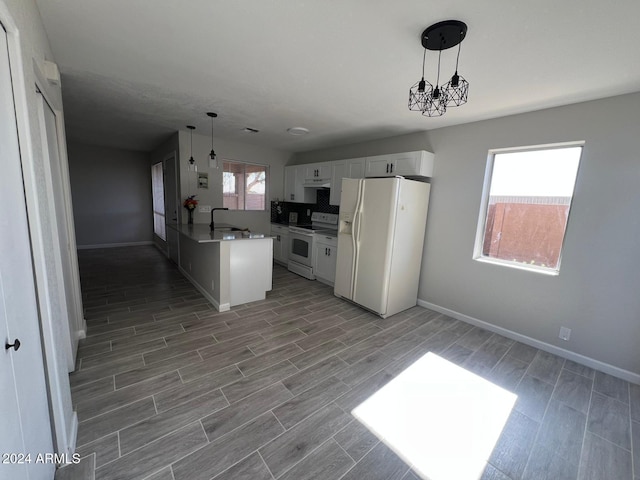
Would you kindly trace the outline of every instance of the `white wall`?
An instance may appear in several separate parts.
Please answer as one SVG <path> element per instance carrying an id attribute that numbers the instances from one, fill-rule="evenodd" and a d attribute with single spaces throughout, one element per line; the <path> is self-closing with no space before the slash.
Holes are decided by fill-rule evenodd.
<path id="1" fill-rule="evenodd" d="M 79 247 L 150 243 L 153 239 L 153 227 L 151 177 L 149 155 L 145 153 L 74 143 L 69 143 L 68 147 L 69 163 L 77 243 Z"/>
<path id="2" fill-rule="evenodd" d="M 435 163 L 419 292 L 419 299 L 434 305 L 575 353 L 631 373 L 631 377 L 640 375 L 640 294 L 639 213 L 640 209 L 640 154 L 637 146 L 638 128 L 640 124 L 640 93 L 430 131 L 427 136 L 416 134 L 350 147 L 344 152 L 338 148 L 328 151 L 335 159 L 371 155 L 373 146 L 383 153 L 421 148 L 435 152 Z M 567 231 L 560 275 L 555 277 L 478 262 L 472 258 L 488 149 L 532 145 L 584 140 L 585 146 Z M 326 150 L 296 155 L 296 163 L 329 159 Z M 573 329 L 568 343 L 558 339 L 560 325 Z"/>
<path id="3" fill-rule="evenodd" d="M 216 211 L 213 218 L 217 222 L 227 223 L 242 227 L 247 227 L 251 230 L 258 233 L 268 233 L 270 229 L 270 219 L 269 200 L 283 197 L 284 165 L 290 160 L 290 154 L 282 151 L 220 139 L 214 137 L 214 147 L 219 161 L 229 160 L 266 165 L 270 166 L 267 195 L 267 211 Z M 222 191 L 222 166 L 217 170 L 208 168 L 208 156 L 211 149 L 211 137 L 193 133 L 193 154 L 199 172 L 209 172 L 209 189 L 198 189 L 196 175 L 188 170 L 188 160 L 191 155 L 190 133 L 186 131 L 179 131 L 179 156 L 180 198 L 182 202 L 189 195 L 196 194 L 200 205 L 209 205 L 213 207 L 222 207 L 223 202 Z M 200 213 L 196 209 L 194 216 L 194 223 L 210 224 L 210 214 Z M 187 214 L 182 207 L 182 223 L 186 223 Z"/>

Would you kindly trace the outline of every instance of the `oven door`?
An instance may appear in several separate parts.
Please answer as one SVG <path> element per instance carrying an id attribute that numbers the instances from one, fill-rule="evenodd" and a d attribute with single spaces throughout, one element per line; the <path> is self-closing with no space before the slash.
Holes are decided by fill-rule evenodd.
<path id="1" fill-rule="evenodd" d="M 289 260 L 296 262 L 309 267 L 312 267 L 313 239 L 313 234 L 303 234 L 290 231 Z"/>

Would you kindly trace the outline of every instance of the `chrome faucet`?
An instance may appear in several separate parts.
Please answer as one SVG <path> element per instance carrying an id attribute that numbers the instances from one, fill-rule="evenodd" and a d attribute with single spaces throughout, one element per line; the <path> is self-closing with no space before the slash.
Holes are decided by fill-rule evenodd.
<path id="1" fill-rule="evenodd" d="M 210 231 L 213 232 L 214 230 L 214 224 L 213 215 L 214 211 L 219 210 L 228 210 L 227 206 L 223 208 L 212 208 L 211 211 L 211 216 Z"/>

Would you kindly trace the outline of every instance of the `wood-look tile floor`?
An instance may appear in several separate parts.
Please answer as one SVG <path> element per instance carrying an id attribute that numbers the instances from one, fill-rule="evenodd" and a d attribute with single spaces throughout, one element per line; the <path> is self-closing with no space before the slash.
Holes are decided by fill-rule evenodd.
<path id="1" fill-rule="evenodd" d="M 81 342 L 76 370 L 70 376 L 74 406 L 79 416 L 78 451 L 85 459 L 76 470 L 91 471 L 97 480 L 222 480 L 385 479 L 416 480 L 408 466 L 350 415 L 350 410 L 429 350 L 518 394 L 518 400 L 484 473 L 484 480 L 549 479 L 637 479 L 640 474 L 640 387 L 559 357 L 417 306 L 385 320 L 332 296 L 332 289 L 318 282 L 311 282 L 275 266 L 273 288 L 266 300 L 233 308 L 230 312 L 218 313 L 154 246 L 81 251 L 78 255 L 89 336 Z"/>

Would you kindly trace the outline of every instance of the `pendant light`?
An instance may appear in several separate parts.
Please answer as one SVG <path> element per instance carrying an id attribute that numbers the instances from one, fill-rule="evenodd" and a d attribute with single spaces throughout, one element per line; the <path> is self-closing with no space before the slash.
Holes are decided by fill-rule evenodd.
<path id="1" fill-rule="evenodd" d="M 197 171 L 197 166 L 195 162 L 195 160 L 193 156 L 193 131 L 197 127 L 190 125 L 185 126 L 190 130 L 191 155 L 188 161 L 189 165 L 188 166 L 189 171 L 193 171 L 193 172 Z"/>
<path id="2" fill-rule="evenodd" d="M 410 89 L 408 106 L 410 111 L 420 111 L 423 115 L 431 117 L 444 115 L 448 106 L 459 106 L 467 102 L 469 84 L 463 77 L 458 74 L 458 65 L 461 43 L 466 36 L 467 28 L 466 24 L 457 20 L 448 20 L 432 25 L 423 31 L 421 38 L 421 42 L 424 49 L 421 80 L 413 85 Z M 459 45 L 455 73 L 448 82 L 441 86 L 439 84 L 440 68 L 442 51 L 450 48 Z M 425 62 L 427 50 L 439 51 L 437 77 L 435 87 L 424 79 Z"/>
<path id="3" fill-rule="evenodd" d="M 213 112 L 207 112 L 207 114 L 211 119 L 211 141 L 212 147 L 209 156 L 209 168 L 213 168 L 218 169 L 219 165 L 216 154 L 213 147 L 213 119 L 217 117 L 217 114 Z"/>

